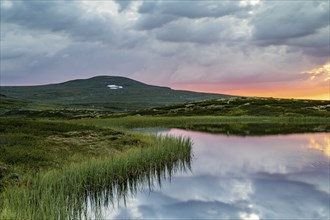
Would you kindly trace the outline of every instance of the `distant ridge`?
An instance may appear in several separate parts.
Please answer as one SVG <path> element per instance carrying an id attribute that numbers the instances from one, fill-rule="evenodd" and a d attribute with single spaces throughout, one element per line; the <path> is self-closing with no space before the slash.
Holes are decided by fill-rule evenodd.
<path id="1" fill-rule="evenodd" d="M 175 90 L 165 87 L 150 85 L 126 77 L 112 76 L 98 76 L 87 79 L 77 79 L 61 83 L 35 86 L 2 86 L 0 94 L 10 97 L 37 103 L 46 103 L 67 108 L 82 108 L 117 111 L 129 111 L 158 106 L 211 99 L 234 97 L 230 95 L 205 93 L 180 90 Z"/>

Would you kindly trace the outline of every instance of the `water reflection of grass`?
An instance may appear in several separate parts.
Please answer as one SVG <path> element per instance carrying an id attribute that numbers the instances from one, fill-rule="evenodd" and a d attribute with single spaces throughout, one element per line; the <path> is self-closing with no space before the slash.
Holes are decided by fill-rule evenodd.
<path id="1" fill-rule="evenodd" d="M 326 132 L 330 132 L 330 125 L 322 124 L 317 124 L 311 123 L 307 125 L 302 124 L 286 123 L 238 123 L 234 124 L 217 124 L 213 125 L 203 124 L 192 124 L 183 128 L 196 131 L 208 132 L 206 133 L 222 134 L 242 136 L 260 136 L 278 134 L 292 134 L 299 133 Z"/>
<path id="2" fill-rule="evenodd" d="M 3 209 L 0 218 L 7 219 L 65 219 L 70 218 L 75 219 L 83 215 L 87 215 L 86 199 L 89 198 L 96 214 L 95 219 L 100 213 L 98 207 L 105 203 L 114 202 L 114 200 L 123 199 L 130 193 L 134 193 L 143 185 L 149 185 L 151 188 L 155 179 L 160 185 L 162 178 L 170 177 L 175 171 L 190 169 L 191 151 L 191 141 L 185 138 L 159 137 L 149 137 L 148 141 L 149 145 L 143 148 L 132 149 L 109 158 L 100 158 L 91 160 L 81 164 L 68 166 L 60 170 L 55 170 L 42 173 L 36 176 L 30 176 L 24 185 L 19 185 L 6 189 L 2 195 Z"/>

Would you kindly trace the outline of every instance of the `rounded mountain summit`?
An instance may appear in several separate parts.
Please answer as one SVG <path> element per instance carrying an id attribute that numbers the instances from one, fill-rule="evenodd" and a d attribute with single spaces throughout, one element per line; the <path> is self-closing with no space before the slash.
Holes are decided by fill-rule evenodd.
<path id="1" fill-rule="evenodd" d="M 35 86 L 5 86 L 1 87 L 1 94 L 9 97 L 27 100 L 35 102 L 39 102 L 53 104 L 73 108 L 92 108 L 116 111 L 128 111 L 157 106 L 171 104 L 183 103 L 193 101 L 197 101 L 210 99 L 234 97 L 229 95 L 219 94 L 204 93 L 180 90 L 175 90 L 165 87 L 150 85 L 125 77 L 113 76 L 97 76 L 87 79 L 78 79 L 56 84 L 41 85 Z"/>

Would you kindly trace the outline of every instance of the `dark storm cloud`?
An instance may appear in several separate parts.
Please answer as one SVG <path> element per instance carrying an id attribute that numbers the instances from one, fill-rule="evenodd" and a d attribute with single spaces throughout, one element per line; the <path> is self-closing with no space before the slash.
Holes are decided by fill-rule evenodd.
<path id="1" fill-rule="evenodd" d="M 149 30 L 162 27 L 164 25 L 172 21 L 177 19 L 177 17 L 176 16 L 160 14 L 144 14 L 146 15 L 142 15 L 138 21 L 136 22 L 135 27 L 137 30 Z"/>
<path id="2" fill-rule="evenodd" d="M 329 57 L 330 53 L 329 47 L 330 43 L 330 38 L 329 34 L 330 26 L 328 26 L 318 30 L 315 34 L 310 35 L 294 39 L 290 39 L 285 43 L 290 46 L 293 51 L 295 50 L 299 50 L 308 55 L 318 57 Z"/>
<path id="3" fill-rule="evenodd" d="M 141 13 L 156 13 L 172 15 L 180 17 L 185 17 L 193 19 L 195 18 L 212 17 L 221 17 L 227 15 L 236 13 L 244 9 L 244 7 L 240 6 L 238 1 L 144 1 L 142 5 L 140 6 L 139 11 Z"/>
<path id="4" fill-rule="evenodd" d="M 128 75 L 133 72 L 142 68 L 144 63 L 144 58 L 143 53 L 132 53 L 128 50 L 110 50 L 112 49 L 105 50 L 104 45 L 92 43 L 78 43 L 72 44 L 62 50 L 58 51 L 55 55 L 47 57 L 35 56 L 34 61 L 41 63 L 33 68 L 33 61 L 31 61 L 31 65 L 25 71 L 28 71 L 32 74 L 42 76 L 46 71 L 52 78 L 56 79 L 58 73 L 76 78 L 87 78 L 91 75 L 100 75 L 107 74 L 120 75 L 124 74 Z M 24 71 L 24 66 L 22 66 L 20 71 Z M 124 62 L 125 60 L 129 60 L 129 62 Z"/>
<path id="5" fill-rule="evenodd" d="M 1 18 L 2 22 L 15 23 L 32 28 L 43 29 L 50 29 L 53 31 L 68 29 L 71 26 L 73 26 L 73 21 L 78 20 L 74 10 L 70 10 L 73 6 L 75 9 L 75 3 L 69 2 L 64 4 L 60 4 L 60 1 L 48 1 L 50 2 L 42 1 L 11 1 L 12 6 L 2 9 Z"/>
<path id="6" fill-rule="evenodd" d="M 5 60 L 16 59 L 21 57 L 25 55 L 25 52 L 21 50 L 13 50 L 5 53 L 1 53 L 0 58 L 1 60 Z"/>
<path id="7" fill-rule="evenodd" d="M 253 36 L 255 40 L 259 41 L 259 44 L 263 45 L 278 44 L 285 44 L 288 39 L 298 38 L 314 34 L 320 29 L 329 25 L 329 5 L 324 1 L 273 1 L 269 2 L 264 2 L 256 12 L 256 14 L 251 18 L 251 23 L 254 27 L 254 32 Z"/>
<path id="8" fill-rule="evenodd" d="M 114 0 L 119 6 L 120 7 L 119 10 L 121 12 L 127 9 L 134 0 Z"/>
<path id="9" fill-rule="evenodd" d="M 206 44 L 213 43 L 219 40 L 220 30 L 223 28 L 217 21 L 203 22 L 203 25 L 197 24 L 186 19 L 185 20 L 181 20 L 175 23 L 168 24 L 167 26 L 161 29 L 157 30 L 156 34 L 156 38 L 159 40 L 173 42 L 188 42 L 201 43 Z"/>
<path id="10" fill-rule="evenodd" d="M 89 40 L 102 41 L 108 43 L 114 38 L 113 24 L 109 16 L 94 15 L 83 10 L 78 1 L 13 1 L 11 7 L 1 9 L 1 22 L 16 24 L 32 29 L 39 30 L 47 30 L 53 32 L 60 32 L 71 35 L 79 40 L 83 40 L 87 41 Z"/>
<path id="11" fill-rule="evenodd" d="M 329 35 L 330 26 L 327 26 L 327 27 L 320 29 L 314 34 L 306 36 L 292 40 L 288 40 L 287 42 L 289 45 L 305 47 L 324 48 L 328 46 L 329 46 Z"/>
<path id="12" fill-rule="evenodd" d="M 208 18 L 192 19 L 182 18 L 165 25 L 161 28 L 155 29 L 153 32 L 157 40 L 171 42 L 175 42 L 179 43 L 186 42 L 199 44 L 210 45 L 215 43 L 229 45 L 236 45 L 241 43 L 249 38 L 249 28 L 246 23 L 242 22 L 237 18 L 229 16 L 222 18 Z"/>
<path id="13" fill-rule="evenodd" d="M 138 12 L 141 14 L 136 24 L 136 28 L 140 30 L 149 30 L 162 27 L 166 24 L 175 20 L 178 20 L 182 18 L 188 18 L 192 20 L 203 18 L 217 18 L 222 17 L 228 15 L 234 15 L 248 9 L 249 7 L 240 5 L 238 1 L 144 1 L 142 5 L 140 6 Z M 192 41 L 199 42 L 203 42 L 205 41 L 200 39 L 196 40 L 192 40 Z M 169 38 L 164 36 L 165 40 Z M 179 40 L 180 43 L 185 40 Z M 194 34 L 193 30 L 190 34 Z M 186 30 L 190 27 L 185 27 Z M 186 40 L 191 41 L 191 38 Z M 198 35 L 197 38 L 201 38 Z M 206 39 L 205 42 L 209 42 Z"/>
<path id="14" fill-rule="evenodd" d="M 156 9 L 158 2 L 156 1 L 143 1 L 143 4 L 139 7 L 138 12 L 141 14 L 149 13 L 153 13 Z"/>

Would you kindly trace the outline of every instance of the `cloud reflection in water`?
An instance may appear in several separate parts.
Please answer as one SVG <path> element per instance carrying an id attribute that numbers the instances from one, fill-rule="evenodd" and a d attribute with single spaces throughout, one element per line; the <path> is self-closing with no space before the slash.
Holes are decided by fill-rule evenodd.
<path id="1" fill-rule="evenodd" d="M 255 137 L 236 137 L 187 131 L 172 128 L 167 134 L 189 136 L 193 138 L 195 159 L 192 164 L 192 173 L 180 173 L 173 177 L 171 182 L 164 181 L 162 188 L 149 192 L 147 188 L 138 193 L 136 198 L 128 199 L 126 208 L 123 203 L 114 208 L 110 207 L 105 211 L 105 217 L 116 219 L 196 219 L 322 219 L 329 218 L 329 169 L 330 165 L 329 158 L 323 151 L 316 151 L 311 149 L 311 140 L 326 140 L 330 133 L 321 133 Z M 320 145 L 327 142 L 317 141 Z"/>

